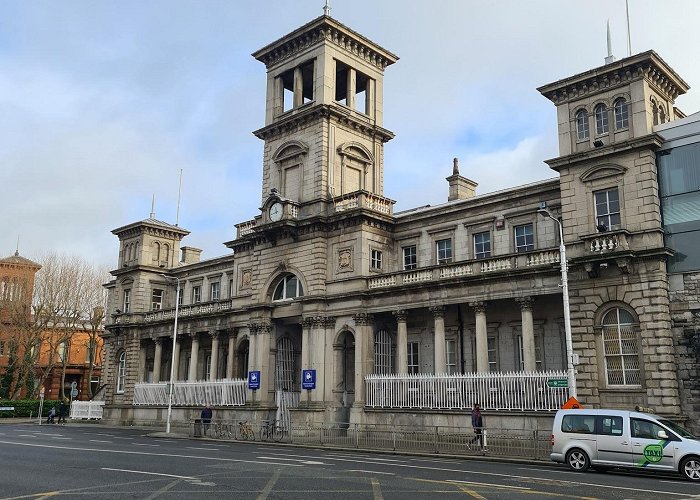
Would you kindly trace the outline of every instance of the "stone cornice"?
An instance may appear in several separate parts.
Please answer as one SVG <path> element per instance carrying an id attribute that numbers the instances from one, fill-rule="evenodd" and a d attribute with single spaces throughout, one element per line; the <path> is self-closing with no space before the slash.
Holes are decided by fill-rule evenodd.
<path id="1" fill-rule="evenodd" d="M 328 16 L 323 15 L 253 53 L 253 57 L 262 62 L 269 68 L 281 63 L 309 48 L 324 43 L 331 43 L 335 46 L 342 49 L 374 66 L 382 71 L 388 66 L 396 62 L 399 57 Z"/>
<path id="2" fill-rule="evenodd" d="M 333 119 L 340 123 L 369 136 L 377 136 L 383 143 L 387 142 L 395 137 L 394 133 L 388 130 L 353 115 L 352 111 L 344 109 L 341 105 L 313 104 L 278 120 L 273 123 L 253 132 L 255 136 L 262 140 L 274 139 L 279 136 L 288 134 L 307 124 L 320 119 Z"/>
<path id="3" fill-rule="evenodd" d="M 609 155 L 621 152 L 628 152 L 631 150 L 649 148 L 655 151 L 663 145 L 663 139 L 657 134 L 650 134 L 648 135 L 609 145 L 604 147 L 591 149 L 583 152 L 579 152 L 572 154 L 551 159 L 545 161 L 553 170 L 558 171 L 562 168 L 576 164 L 580 162 L 585 162 L 602 158 L 606 159 L 606 163 L 614 162 Z"/>
<path id="4" fill-rule="evenodd" d="M 557 105 L 573 101 L 608 90 L 625 85 L 632 81 L 645 78 L 656 91 L 672 101 L 678 96 L 684 94 L 689 88 L 688 84 L 654 51 L 647 51 L 598 68 L 593 69 L 541 87 L 537 89 L 542 95 Z"/>

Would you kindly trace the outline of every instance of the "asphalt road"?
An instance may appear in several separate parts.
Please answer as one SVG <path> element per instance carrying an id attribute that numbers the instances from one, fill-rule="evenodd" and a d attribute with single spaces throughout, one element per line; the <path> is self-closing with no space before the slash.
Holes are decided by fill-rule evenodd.
<path id="1" fill-rule="evenodd" d="M 148 435 L 148 431 L 126 428 L 109 428 L 98 425 L 62 425 L 0 424 L 0 500 L 25 498 L 144 499 L 324 499 L 397 499 L 404 500 L 441 498 L 516 499 L 550 498 L 609 499 L 683 499 L 700 498 L 700 486 L 672 476 L 663 477 L 614 472 L 578 474 L 561 467 L 537 464 L 492 462 L 484 460 L 419 457 L 334 450 L 319 450 L 258 443 L 227 443 L 204 440 L 157 438 Z"/>

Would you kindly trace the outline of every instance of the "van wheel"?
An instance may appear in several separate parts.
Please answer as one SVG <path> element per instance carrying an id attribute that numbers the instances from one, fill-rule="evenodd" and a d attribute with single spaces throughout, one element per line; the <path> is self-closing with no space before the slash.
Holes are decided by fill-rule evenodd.
<path id="1" fill-rule="evenodd" d="M 577 472 L 585 472 L 589 468 L 590 464 L 589 458 L 585 452 L 579 449 L 572 449 L 567 453 L 566 458 L 566 462 L 570 469 Z"/>
<path id="2" fill-rule="evenodd" d="M 683 459 L 680 466 L 680 472 L 686 479 L 697 482 L 700 481 L 700 457 L 695 457 L 691 456 Z"/>

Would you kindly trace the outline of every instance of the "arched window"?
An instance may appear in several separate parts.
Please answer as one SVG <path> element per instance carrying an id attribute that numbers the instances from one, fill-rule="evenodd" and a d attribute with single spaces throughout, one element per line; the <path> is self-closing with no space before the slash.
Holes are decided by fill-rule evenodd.
<path id="1" fill-rule="evenodd" d="M 589 137 L 589 132 L 588 115 L 586 110 L 581 110 L 576 113 L 576 123 L 577 139 L 581 140 L 585 139 Z"/>
<path id="2" fill-rule="evenodd" d="M 607 108 L 605 104 L 600 104 L 595 107 L 596 134 L 600 135 L 608 133 L 608 117 Z"/>
<path id="3" fill-rule="evenodd" d="M 304 296 L 303 287 L 300 281 L 296 276 L 291 274 L 287 275 L 280 281 L 275 289 L 273 296 L 273 300 L 286 300 Z"/>
<path id="4" fill-rule="evenodd" d="M 655 100 L 652 100 L 652 105 L 653 121 L 653 125 L 658 125 L 659 123 L 659 108 Z"/>
<path id="5" fill-rule="evenodd" d="M 374 344 L 374 374 L 389 374 L 393 372 L 393 358 L 392 341 L 391 336 L 387 330 L 383 329 L 378 331 L 375 333 Z"/>
<path id="6" fill-rule="evenodd" d="M 602 334 L 607 384 L 611 386 L 641 386 L 638 338 L 638 325 L 630 312 L 624 309 L 616 307 L 607 312 L 602 319 Z"/>
<path id="7" fill-rule="evenodd" d="M 659 122 L 662 124 L 666 122 L 666 113 L 663 105 L 660 105 L 659 108 Z"/>
<path id="8" fill-rule="evenodd" d="M 161 245 L 157 242 L 153 242 L 152 245 L 152 260 L 157 263 L 160 259 L 161 249 Z"/>
<path id="9" fill-rule="evenodd" d="M 116 389 L 116 393 L 124 393 L 125 382 L 126 366 L 126 352 L 122 352 L 119 357 L 118 370 L 117 374 Z"/>
<path id="10" fill-rule="evenodd" d="M 288 337 L 283 337 L 277 341 L 277 348 L 275 364 L 275 390 L 294 391 L 295 387 L 295 376 L 296 370 L 294 364 L 294 349 L 292 340 Z"/>
<path id="11" fill-rule="evenodd" d="M 628 105 L 625 98 L 618 98 L 614 103 L 615 126 L 617 130 L 627 128 L 629 125 L 629 114 Z"/>

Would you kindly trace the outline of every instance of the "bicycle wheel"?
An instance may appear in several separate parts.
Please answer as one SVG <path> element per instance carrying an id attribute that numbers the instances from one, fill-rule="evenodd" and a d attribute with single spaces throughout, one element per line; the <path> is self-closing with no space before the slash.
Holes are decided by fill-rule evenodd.
<path id="1" fill-rule="evenodd" d="M 282 427 L 278 425 L 275 425 L 272 430 L 272 438 L 275 442 L 279 442 L 283 440 L 284 439 L 286 434 L 286 430 Z"/>
<path id="2" fill-rule="evenodd" d="M 254 441 L 255 439 L 255 435 L 253 430 L 251 426 L 247 425 L 245 429 L 244 439 Z"/>

